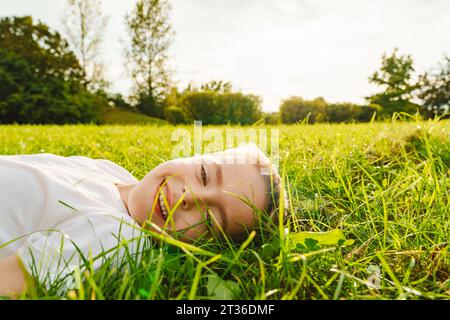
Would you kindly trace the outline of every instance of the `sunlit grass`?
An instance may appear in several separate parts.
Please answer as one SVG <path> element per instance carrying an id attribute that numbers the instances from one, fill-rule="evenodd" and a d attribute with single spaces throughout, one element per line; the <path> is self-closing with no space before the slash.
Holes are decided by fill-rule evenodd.
<path id="1" fill-rule="evenodd" d="M 36 283 L 23 298 L 112 299 L 204 299 L 227 298 L 250 299 L 374 299 L 419 298 L 450 299 L 450 257 L 449 252 L 450 226 L 450 121 L 410 122 L 397 122 L 388 123 L 279 126 L 280 134 L 281 167 L 288 189 L 291 217 L 281 226 L 265 221 L 265 233 L 262 238 L 252 233 L 242 245 L 233 245 L 226 241 L 202 240 L 190 247 L 178 241 L 157 243 L 148 232 L 142 245 L 143 253 L 141 260 L 128 254 L 118 266 L 106 262 L 100 270 L 80 271 L 74 275 L 79 289 L 61 292 L 56 284 L 48 290 Z M 0 154 L 27 154 L 45 152 L 66 156 L 77 155 L 109 159 L 123 166 L 139 179 L 160 162 L 170 159 L 173 144 L 170 140 L 174 127 L 169 125 L 153 126 L 0 126 Z M 293 242 L 296 232 L 324 232 L 339 229 L 354 243 L 328 245 L 312 239 L 298 243 Z M 379 284 L 373 281 L 379 269 Z"/>

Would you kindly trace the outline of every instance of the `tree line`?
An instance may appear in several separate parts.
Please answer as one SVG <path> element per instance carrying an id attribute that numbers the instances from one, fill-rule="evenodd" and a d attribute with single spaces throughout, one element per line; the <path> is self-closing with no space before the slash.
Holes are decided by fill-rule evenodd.
<path id="1" fill-rule="evenodd" d="M 390 55 L 384 54 L 381 60 L 381 67 L 369 77 L 369 82 L 376 84 L 382 90 L 366 98 L 367 105 L 358 105 L 350 103 L 329 103 L 320 97 L 312 100 L 308 100 L 294 96 L 282 101 L 279 112 L 272 115 L 272 120 L 284 123 L 295 123 L 300 121 L 309 123 L 324 122 L 365 122 L 374 119 L 382 119 L 391 118 L 393 114 L 403 112 L 411 114 L 420 113 L 423 118 L 433 118 L 437 116 L 444 118 L 450 116 L 450 58 L 446 56 L 435 68 L 419 75 L 414 80 L 414 66 L 412 57 L 408 55 L 401 55 L 396 47 Z"/>
<path id="2" fill-rule="evenodd" d="M 194 120 L 202 120 L 204 124 L 217 124 L 230 123 L 251 124 L 263 120 L 267 123 L 326 122 L 360 122 L 391 117 L 394 112 L 420 113 L 425 117 L 443 116 L 448 115 L 450 102 L 450 60 L 447 56 L 436 68 L 416 77 L 412 57 L 400 54 L 396 48 L 390 55 L 382 55 L 381 68 L 369 77 L 369 81 L 379 86 L 380 92 L 366 98 L 366 106 L 349 103 L 330 103 L 319 97 L 311 101 L 295 95 L 282 101 L 278 112 L 266 113 L 261 110 L 262 99 L 258 96 L 235 91 L 229 81 L 213 81 L 196 86 L 191 84 L 180 90 L 171 80 L 171 72 L 167 66 L 169 49 L 174 35 L 169 19 L 171 7 L 169 0 L 137 0 L 132 10 L 123 17 L 128 36 L 124 44 L 125 64 L 133 83 L 132 93 L 127 97 L 111 92 L 104 65 L 101 60 L 101 45 L 109 18 L 103 14 L 100 0 L 68 0 L 66 9 L 62 14 L 62 33 L 52 30 L 46 25 L 29 16 L 19 17 L 4 17 L 0 19 L 0 123 L 101 123 L 100 112 L 119 108 L 167 120 L 173 124 L 190 123 Z"/>

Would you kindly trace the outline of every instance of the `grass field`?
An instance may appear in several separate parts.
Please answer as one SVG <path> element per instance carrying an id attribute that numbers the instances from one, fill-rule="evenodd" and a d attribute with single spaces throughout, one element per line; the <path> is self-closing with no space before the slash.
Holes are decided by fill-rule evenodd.
<path id="1" fill-rule="evenodd" d="M 38 283 L 24 298 L 113 299 L 205 299 L 227 298 L 248 299 L 385 299 L 408 298 L 450 299 L 450 121 L 432 122 L 395 122 L 387 123 L 279 126 L 280 134 L 281 168 L 286 177 L 292 216 L 284 226 L 270 225 L 259 243 L 251 237 L 240 247 L 212 240 L 195 243 L 195 247 L 153 243 L 140 262 L 129 260 L 121 267 L 114 268 L 107 265 L 97 272 L 79 275 L 80 289 L 58 294 L 58 284 L 46 291 Z M 25 154 L 47 152 L 62 155 L 80 155 L 111 160 L 123 166 L 139 179 L 160 162 L 170 158 L 173 145 L 170 141 L 173 126 L 0 126 L 0 154 Z M 309 236 L 298 232 L 326 232 L 339 228 L 350 242 L 323 241 L 331 234 L 313 234 Z"/>

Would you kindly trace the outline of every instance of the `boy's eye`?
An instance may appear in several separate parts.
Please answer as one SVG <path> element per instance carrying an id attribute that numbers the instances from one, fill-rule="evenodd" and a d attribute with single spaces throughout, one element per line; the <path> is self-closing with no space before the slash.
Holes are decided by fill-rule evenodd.
<path id="1" fill-rule="evenodd" d="M 207 177 L 205 169 L 203 165 L 201 165 L 201 174 L 203 183 L 206 187 L 206 183 Z"/>

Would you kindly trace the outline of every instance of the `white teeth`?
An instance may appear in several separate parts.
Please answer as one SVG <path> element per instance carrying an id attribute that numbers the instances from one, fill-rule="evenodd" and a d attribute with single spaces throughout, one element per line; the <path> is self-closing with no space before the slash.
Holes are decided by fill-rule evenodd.
<path id="1" fill-rule="evenodd" d="M 167 190 L 166 186 L 163 186 L 161 191 L 159 195 L 159 201 L 163 217 L 165 218 L 163 219 L 167 219 L 168 215 L 168 211 L 165 205 L 164 201 L 163 192 L 165 197 L 166 195 L 166 200 L 167 198 Z"/>

